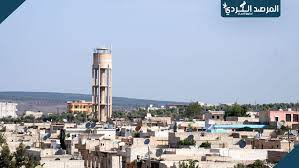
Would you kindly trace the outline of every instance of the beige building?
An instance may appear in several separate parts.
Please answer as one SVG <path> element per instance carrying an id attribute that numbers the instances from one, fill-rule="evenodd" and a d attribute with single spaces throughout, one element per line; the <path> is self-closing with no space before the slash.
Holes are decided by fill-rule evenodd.
<path id="1" fill-rule="evenodd" d="M 96 117 L 100 122 L 106 122 L 110 117 L 111 119 L 112 111 L 112 58 L 111 49 L 109 48 L 96 48 L 93 54 L 92 76 L 92 98 L 93 106 L 92 110 L 95 118 Z"/>
<path id="2" fill-rule="evenodd" d="M 224 120 L 225 112 L 223 111 L 210 111 L 210 110 L 206 113 L 205 114 L 205 119 L 208 120 L 206 119 L 218 120 L 222 121 Z"/>

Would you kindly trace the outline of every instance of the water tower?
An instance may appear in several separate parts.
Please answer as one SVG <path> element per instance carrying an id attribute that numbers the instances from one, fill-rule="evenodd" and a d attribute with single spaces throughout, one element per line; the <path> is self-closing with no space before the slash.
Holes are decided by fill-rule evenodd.
<path id="1" fill-rule="evenodd" d="M 111 48 L 96 48 L 94 51 L 93 55 L 92 76 L 92 95 L 93 109 L 92 107 L 94 117 L 98 119 L 98 121 L 102 122 L 106 122 L 110 117 L 111 119 L 112 111 L 112 57 Z"/>

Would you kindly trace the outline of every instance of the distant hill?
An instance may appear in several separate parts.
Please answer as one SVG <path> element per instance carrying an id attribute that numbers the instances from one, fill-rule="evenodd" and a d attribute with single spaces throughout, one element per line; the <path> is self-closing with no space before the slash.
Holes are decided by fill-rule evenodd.
<path id="1" fill-rule="evenodd" d="M 18 113 L 22 113 L 26 110 L 40 111 L 45 112 L 61 112 L 66 111 L 66 102 L 74 100 L 82 100 L 91 101 L 91 95 L 85 94 L 64 93 L 46 92 L 0 92 L 0 101 L 14 102 L 18 103 Z M 134 108 L 139 107 L 145 106 L 151 104 L 158 106 L 170 104 L 176 104 L 184 102 L 163 101 L 153 100 L 139 99 L 122 97 L 113 97 L 113 110 L 129 110 Z"/>

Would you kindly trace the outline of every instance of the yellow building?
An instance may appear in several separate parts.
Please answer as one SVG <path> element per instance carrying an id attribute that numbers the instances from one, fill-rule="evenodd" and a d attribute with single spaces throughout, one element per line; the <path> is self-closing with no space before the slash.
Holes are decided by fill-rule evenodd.
<path id="1" fill-rule="evenodd" d="M 84 113 L 91 114 L 92 110 L 92 102 L 88 102 L 84 100 L 80 100 L 78 101 L 68 101 L 67 104 L 67 111 L 70 113 L 79 113 L 83 112 Z"/>

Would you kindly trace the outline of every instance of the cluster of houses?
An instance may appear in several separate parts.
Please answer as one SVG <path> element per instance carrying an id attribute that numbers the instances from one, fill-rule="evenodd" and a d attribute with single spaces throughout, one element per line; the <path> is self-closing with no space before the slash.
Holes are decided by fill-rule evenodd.
<path id="1" fill-rule="evenodd" d="M 216 167 L 221 168 L 233 167 L 239 163 L 245 164 L 249 164 L 257 160 L 261 160 L 265 161 L 270 165 L 274 165 L 291 151 L 299 141 L 298 140 L 299 111 L 287 110 L 256 112 L 248 112 L 248 117 L 224 117 L 224 111 L 209 111 L 200 119 L 195 119 L 191 121 L 175 121 L 170 117 L 161 117 L 153 116 L 149 113 L 144 119 L 137 118 L 130 121 L 123 118 L 117 118 L 113 119 L 113 123 L 105 124 L 88 122 L 83 124 L 69 123 L 65 122 L 61 123 L 53 123 L 49 122 L 39 123 L 8 124 L 2 123 L 2 127 L 11 151 L 15 151 L 17 146 L 22 142 L 26 147 L 26 154 L 41 162 L 44 168 L 53 167 L 59 168 L 65 167 L 80 168 L 84 167 L 91 168 L 132 168 L 136 167 L 169 168 L 177 168 L 183 162 L 191 159 L 197 161 L 196 163 L 199 167 L 206 168 Z M 65 138 L 63 142 L 66 148 L 62 150 L 61 137 L 63 131 Z"/>

